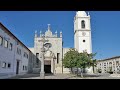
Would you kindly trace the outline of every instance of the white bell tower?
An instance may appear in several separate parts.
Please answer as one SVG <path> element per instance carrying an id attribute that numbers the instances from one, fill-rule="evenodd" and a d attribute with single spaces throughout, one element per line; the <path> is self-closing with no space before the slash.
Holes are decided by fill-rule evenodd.
<path id="1" fill-rule="evenodd" d="M 81 53 L 85 51 L 86 52 L 89 54 L 92 53 L 92 46 L 91 35 L 91 31 L 90 16 L 88 12 L 88 14 L 84 11 L 78 11 L 77 10 L 76 15 L 74 18 L 74 46 L 76 50 L 77 48 L 78 52 L 82 52 Z"/>

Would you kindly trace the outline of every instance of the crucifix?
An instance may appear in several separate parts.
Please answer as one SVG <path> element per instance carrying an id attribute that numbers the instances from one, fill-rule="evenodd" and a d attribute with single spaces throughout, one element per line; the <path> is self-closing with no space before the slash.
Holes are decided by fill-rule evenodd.
<path id="1" fill-rule="evenodd" d="M 44 56 L 45 50 L 44 46 L 45 42 L 48 42 L 48 40 L 45 40 L 45 36 L 43 34 L 42 38 L 43 39 L 38 41 L 41 42 L 42 42 L 41 55 L 42 53 L 41 64 L 41 69 L 40 76 L 43 80 L 45 76 L 44 73 L 45 75 L 44 68 Z"/>

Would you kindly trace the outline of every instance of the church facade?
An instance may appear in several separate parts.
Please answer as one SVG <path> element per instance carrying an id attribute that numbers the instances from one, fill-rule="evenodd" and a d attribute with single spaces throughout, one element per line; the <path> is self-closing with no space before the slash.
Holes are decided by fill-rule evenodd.
<path id="1" fill-rule="evenodd" d="M 44 69 L 45 73 L 54 73 L 52 74 L 59 73 L 70 73 L 70 69 L 66 68 L 63 67 L 62 60 L 64 58 L 64 54 L 69 51 L 70 48 L 63 48 L 63 45 L 62 32 L 59 33 L 59 37 L 57 31 L 53 34 L 51 28 L 50 29 L 50 24 L 48 24 L 48 28 L 46 32 L 43 34 L 41 30 L 38 36 L 37 30 L 35 33 L 34 40 L 34 46 L 33 48 L 29 48 L 34 54 L 35 56 L 36 54 L 36 59 L 33 64 L 33 72 L 36 73 L 40 72 L 41 62 L 41 57 L 42 59 L 41 55 L 42 37 L 44 36 L 47 41 L 47 42 L 52 44 L 52 46 L 46 53 L 45 51 L 44 60 Z M 74 48 L 80 52 L 84 52 L 84 51 L 90 54 L 91 52 L 92 54 L 92 47 L 91 34 L 90 17 L 89 12 L 88 14 L 84 11 L 79 11 L 77 12 L 76 13 L 76 14 L 74 18 Z M 88 72 L 92 72 L 92 68 L 88 69 L 87 68 Z"/>
<path id="2" fill-rule="evenodd" d="M 42 56 L 41 55 L 41 51 L 43 41 L 42 43 L 42 41 L 43 35 L 45 38 L 46 41 L 47 39 L 47 43 L 51 43 L 52 47 L 51 45 L 51 49 L 50 47 L 49 50 L 46 51 L 44 55 L 44 67 L 45 73 L 62 73 L 62 32 L 60 32 L 60 36 L 59 37 L 57 31 L 53 34 L 51 30 L 49 23 L 48 26 L 48 30 L 43 34 L 40 30 L 40 32 L 39 36 L 37 32 L 35 32 L 34 43 L 34 48 L 30 48 L 30 49 L 37 57 L 36 61 L 34 61 L 34 63 L 35 67 L 32 68 L 34 68 L 35 72 L 40 71 L 41 64 L 40 64 Z M 35 70 L 35 68 L 39 68 L 38 69 L 37 71 L 37 69 Z"/>

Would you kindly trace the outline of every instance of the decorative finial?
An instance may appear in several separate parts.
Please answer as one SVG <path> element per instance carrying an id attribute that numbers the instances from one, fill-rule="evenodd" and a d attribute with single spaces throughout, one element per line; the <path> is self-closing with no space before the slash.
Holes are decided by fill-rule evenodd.
<path id="1" fill-rule="evenodd" d="M 40 31 L 40 38 L 42 35 L 42 31 Z"/>
<path id="2" fill-rule="evenodd" d="M 37 37 L 37 29 L 35 32 L 35 37 Z"/>
<path id="3" fill-rule="evenodd" d="M 43 31 L 40 31 L 40 35 L 42 32 Z"/>
<path id="4" fill-rule="evenodd" d="M 62 37 L 62 31 L 60 31 L 60 37 Z"/>
<path id="5" fill-rule="evenodd" d="M 57 29 L 55 33 L 57 34 Z"/>
<path id="6" fill-rule="evenodd" d="M 37 34 L 37 30 L 36 29 L 35 34 Z"/>
<path id="7" fill-rule="evenodd" d="M 48 31 L 50 31 L 50 24 L 48 24 Z"/>
<path id="8" fill-rule="evenodd" d="M 88 15 L 91 15 L 89 13 L 88 11 Z"/>
<path id="9" fill-rule="evenodd" d="M 57 31 L 56 29 L 55 35 L 57 38 Z"/>

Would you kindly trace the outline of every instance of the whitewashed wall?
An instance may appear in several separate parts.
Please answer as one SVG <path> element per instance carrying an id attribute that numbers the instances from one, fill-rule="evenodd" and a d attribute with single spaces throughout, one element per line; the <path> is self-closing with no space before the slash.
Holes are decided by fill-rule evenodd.
<path id="1" fill-rule="evenodd" d="M 18 46 L 16 41 L 18 41 L 9 34 L 8 36 L 8 34 L 0 24 L 0 35 L 3 39 L 3 45 L 0 45 L 0 78 L 5 78 L 13 76 L 17 75 L 16 74 L 16 68 L 17 60 L 21 61 L 20 62 L 19 69 L 19 74 L 24 74 L 28 72 L 28 68 L 29 54 L 29 50 L 21 44 L 19 42 Z M 8 41 L 8 48 L 6 48 L 4 47 L 4 43 L 5 39 Z M 21 50 L 21 55 L 17 54 L 17 48 L 20 48 Z M 24 53 L 25 51 L 28 55 L 28 58 L 24 57 Z M 12 43 L 12 52 L 9 48 L 10 46 L 9 44 Z M 2 67 L 2 66 L 4 62 L 6 63 L 6 67 Z M 27 69 L 25 70 L 23 70 L 23 65 L 27 67 Z M 10 63 L 10 68 L 8 68 L 8 63 Z"/>
<path id="2" fill-rule="evenodd" d="M 1 63 L 0 63 L 0 72 L 1 74 L 14 74 L 13 70 L 14 70 L 14 67 L 13 66 L 14 66 L 14 60 L 15 58 L 14 58 L 14 51 L 15 51 L 15 48 L 14 47 L 15 47 L 15 40 L 6 33 L 0 27 L 0 36 L 3 37 L 3 39 L 6 38 L 8 40 L 9 43 L 11 42 L 13 45 L 12 51 L 9 50 L 9 48 L 6 48 L 4 47 L 4 42 L 3 42 L 3 45 L 2 46 L 0 46 L 0 61 Z M 4 61 L 6 63 L 6 67 L 4 68 L 2 67 L 2 65 Z M 9 62 L 11 64 L 11 67 L 9 68 L 7 66 Z M 3 40 L 3 41 L 5 41 Z"/>

